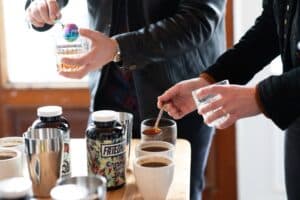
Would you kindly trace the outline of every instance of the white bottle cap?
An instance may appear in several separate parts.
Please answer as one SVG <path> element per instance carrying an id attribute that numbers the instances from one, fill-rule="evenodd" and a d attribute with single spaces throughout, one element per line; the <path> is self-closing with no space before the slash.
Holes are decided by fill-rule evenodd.
<path id="1" fill-rule="evenodd" d="M 62 107 L 60 106 L 42 106 L 44 107 L 39 107 L 37 110 L 37 115 L 40 117 L 53 117 L 62 115 Z"/>
<path id="2" fill-rule="evenodd" d="M 92 113 L 92 120 L 98 122 L 107 122 L 117 120 L 117 113 L 116 111 L 108 110 L 103 110 L 99 111 L 96 111 Z"/>

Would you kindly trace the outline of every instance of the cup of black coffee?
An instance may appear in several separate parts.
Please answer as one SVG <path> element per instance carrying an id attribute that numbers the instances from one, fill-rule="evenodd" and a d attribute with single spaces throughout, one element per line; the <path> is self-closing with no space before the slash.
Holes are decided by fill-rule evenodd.
<path id="1" fill-rule="evenodd" d="M 22 176 L 22 163 L 21 152 L 17 150 L 15 150 L 4 148 L 0 148 L 0 180 L 3 179 L 13 177 Z"/>
<path id="2" fill-rule="evenodd" d="M 138 157 L 146 155 L 161 155 L 173 158 L 174 154 L 175 147 L 173 144 L 163 141 L 147 141 L 140 143 L 136 146 L 135 150 L 135 154 L 137 158 Z"/>
<path id="3" fill-rule="evenodd" d="M 14 136 L 7 136 L 9 137 L 4 137 L 0 138 L 0 148 L 6 148 L 14 150 L 19 150 L 21 152 L 22 164 L 22 168 L 23 172 L 27 173 L 27 164 L 26 162 L 24 149 L 25 149 L 24 143 L 24 139 L 22 137 Z"/>
<path id="4" fill-rule="evenodd" d="M 162 130 L 160 131 L 154 131 L 155 129 L 153 128 L 155 124 L 156 118 L 148 118 L 150 119 L 146 119 L 141 122 L 141 139 L 143 142 L 146 141 L 151 141 L 156 140 L 168 142 L 174 145 L 176 144 L 177 134 L 177 125 L 175 121 L 171 119 L 165 118 L 161 118 L 158 125 L 158 129 L 156 130 Z"/>
<path id="5" fill-rule="evenodd" d="M 134 169 L 134 173 L 136 181 L 139 191 L 145 200 L 161 200 L 166 199 L 167 195 L 173 179 L 174 171 L 174 161 L 170 158 L 165 156 L 159 155 L 145 155 L 135 159 L 133 165 Z"/>

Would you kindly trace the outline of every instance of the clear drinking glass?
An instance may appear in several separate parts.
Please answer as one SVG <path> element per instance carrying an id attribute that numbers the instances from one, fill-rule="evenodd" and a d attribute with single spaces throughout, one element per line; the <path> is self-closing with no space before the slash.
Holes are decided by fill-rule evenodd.
<path id="1" fill-rule="evenodd" d="M 77 71 L 80 67 L 81 66 L 66 64 L 61 62 L 62 57 L 76 58 L 81 56 L 88 52 L 90 48 L 89 40 L 85 38 L 80 36 L 74 41 L 68 41 L 64 38 L 62 34 L 60 34 L 55 36 L 55 52 L 56 56 L 57 70 L 59 71 L 63 71 L 68 72 Z"/>
<path id="2" fill-rule="evenodd" d="M 219 98 L 218 94 L 214 95 L 209 95 L 201 99 L 199 99 L 197 94 L 199 93 L 200 89 L 195 89 L 197 90 L 193 90 L 192 93 L 193 98 L 198 109 L 205 105 L 218 99 Z M 208 124 L 208 126 L 214 127 L 217 126 L 225 121 L 229 116 L 229 114 L 226 114 L 221 117 Z M 213 84 L 216 85 L 228 85 L 229 83 L 229 81 L 228 80 L 224 80 Z M 216 110 L 209 112 L 203 116 L 204 119 L 208 116 L 212 114 L 212 112 L 214 112 L 222 108 L 217 108 Z"/>
<path id="3" fill-rule="evenodd" d="M 171 119 L 165 118 L 161 118 L 160 122 L 159 120 L 158 128 L 161 129 L 161 132 L 156 134 L 146 134 L 145 131 L 149 129 L 153 128 L 156 120 L 156 118 L 150 118 L 143 120 L 141 123 L 141 140 L 142 142 L 147 141 L 158 140 L 168 142 L 174 145 L 176 145 L 177 133 L 177 125 L 175 121 Z"/>

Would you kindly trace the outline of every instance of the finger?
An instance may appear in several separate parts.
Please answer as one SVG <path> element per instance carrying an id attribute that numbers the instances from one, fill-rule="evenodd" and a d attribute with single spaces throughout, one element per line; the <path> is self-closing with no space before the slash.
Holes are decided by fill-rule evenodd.
<path id="1" fill-rule="evenodd" d="M 101 38 L 101 36 L 106 37 L 105 35 L 100 32 L 91 30 L 90 29 L 80 28 L 79 31 L 80 35 L 84 37 L 88 38 L 93 41 L 98 40 L 100 35 Z"/>
<path id="2" fill-rule="evenodd" d="M 87 73 L 87 69 L 86 68 L 88 67 L 83 67 L 85 66 L 81 67 L 78 70 L 69 72 L 63 71 L 59 71 L 59 73 L 58 71 L 59 75 L 63 76 L 67 78 L 76 79 L 80 79 L 84 77 Z"/>
<path id="3" fill-rule="evenodd" d="M 222 98 L 214 98 L 213 100 L 208 103 L 206 103 L 198 107 L 198 111 L 201 113 L 206 113 L 217 109 L 221 107 L 225 107 L 224 103 L 224 99 Z"/>
<path id="4" fill-rule="evenodd" d="M 66 64 L 80 66 L 87 65 L 89 63 L 89 59 L 87 54 L 84 55 L 77 58 L 71 58 L 65 57 L 61 58 L 61 63 L 65 63 Z"/>
<path id="5" fill-rule="evenodd" d="M 160 110 L 163 106 L 163 104 L 159 99 L 159 97 L 157 97 L 157 106 Z"/>
<path id="6" fill-rule="evenodd" d="M 42 21 L 40 15 L 39 17 L 33 16 L 32 16 L 28 19 L 30 19 L 30 21 L 32 24 L 33 25 L 36 27 L 43 27 L 45 24 L 46 23 Z"/>
<path id="7" fill-rule="evenodd" d="M 166 91 L 159 97 L 159 101 L 163 103 L 165 102 L 169 102 L 172 101 L 173 98 L 178 94 L 178 90 L 176 85 L 170 88 Z"/>
<path id="8" fill-rule="evenodd" d="M 39 1 L 40 3 L 38 5 L 39 12 L 42 20 L 48 24 L 53 24 L 54 22 L 54 21 L 50 19 L 48 6 L 46 1 L 42 0 L 44 1 Z"/>
<path id="9" fill-rule="evenodd" d="M 59 6 L 56 0 L 47 0 L 48 10 L 49 8 L 49 14 L 51 21 L 55 21 L 53 20 L 57 19 L 61 17 Z"/>
<path id="10" fill-rule="evenodd" d="M 229 117 L 230 113 L 227 113 L 224 108 L 219 108 L 211 112 L 205 113 L 204 112 L 205 118 L 205 122 L 208 124 L 210 124 L 216 120 L 223 117 Z"/>
<path id="11" fill-rule="evenodd" d="M 182 118 L 184 116 L 179 112 L 168 112 L 167 111 L 168 115 L 177 120 Z"/>
<path id="12" fill-rule="evenodd" d="M 201 88 L 197 91 L 197 97 L 201 99 L 202 98 L 203 98 L 209 95 L 214 95 L 218 94 L 222 95 L 224 93 L 224 89 L 227 87 L 224 85 L 209 85 L 209 86 Z"/>
<path id="13" fill-rule="evenodd" d="M 42 18 L 37 7 L 38 6 L 33 5 L 35 6 L 33 6 L 29 8 L 28 9 L 28 18 L 33 25 L 38 26 L 44 25 L 45 23 Z"/>
<path id="14" fill-rule="evenodd" d="M 181 118 L 181 114 L 182 115 L 180 110 L 179 110 L 174 106 L 170 103 L 166 104 L 164 104 L 164 110 L 171 116 L 176 119 L 177 119 Z"/>
<path id="15" fill-rule="evenodd" d="M 235 123 L 236 121 L 236 119 L 232 114 L 228 119 L 221 123 L 216 126 L 217 129 L 224 129 L 229 127 Z"/>

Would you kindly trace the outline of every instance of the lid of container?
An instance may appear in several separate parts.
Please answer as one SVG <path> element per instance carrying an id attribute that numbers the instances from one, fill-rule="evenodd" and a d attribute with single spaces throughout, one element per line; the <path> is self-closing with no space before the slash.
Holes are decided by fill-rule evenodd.
<path id="1" fill-rule="evenodd" d="M 60 106 L 42 106 L 44 107 L 39 107 L 37 110 L 37 115 L 40 117 L 52 117 L 62 115 L 62 107 Z"/>
<path id="2" fill-rule="evenodd" d="M 92 113 L 92 120 L 98 122 L 107 122 L 117 120 L 117 112 L 112 110 L 102 110 L 100 111 L 96 111 Z"/>

